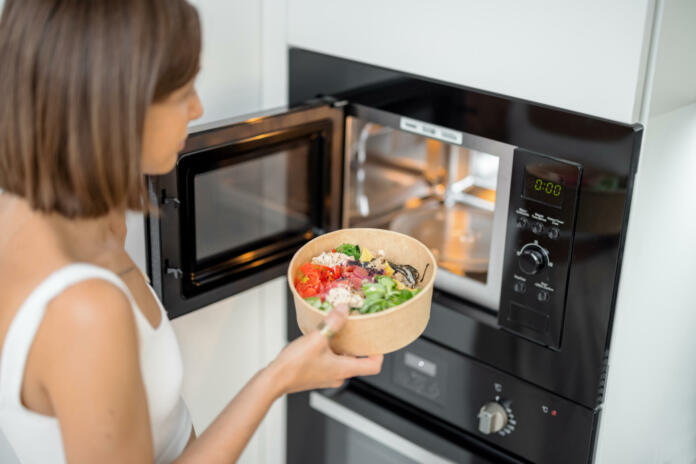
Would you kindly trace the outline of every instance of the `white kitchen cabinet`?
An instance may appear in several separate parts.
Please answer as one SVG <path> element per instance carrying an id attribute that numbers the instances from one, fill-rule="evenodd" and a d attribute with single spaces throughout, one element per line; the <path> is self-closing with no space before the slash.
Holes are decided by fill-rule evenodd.
<path id="1" fill-rule="evenodd" d="M 434 0 L 427 2 L 395 0 L 336 2 L 317 0 L 289 0 L 288 41 L 290 45 L 532 101 L 622 122 L 637 122 L 642 100 L 644 74 L 652 24 L 653 2 L 649 0 L 525 1 Z"/>
<path id="2" fill-rule="evenodd" d="M 199 434 L 210 424 L 231 399 L 260 368 L 268 364 L 283 347 L 286 327 L 286 282 L 283 277 L 270 282 L 176 319 L 172 323 L 181 347 L 184 367 L 184 397 L 190 409 L 196 430 Z M 266 464 L 285 462 L 285 417 L 284 400 L 275 403 L 242 455 L 240 463 Z"/>
<path id="3" fill-rule="evenodd" d="M 652 83 L 647 87 L 650 95 L 647 112 L 651 117 L 670 112 L 691 102 L 696 102 L 696 2 L 692 0 L 665 0 L 658 3 L 656 7 L 656 19 L 654 29 L 656 38 L 651 45 L 654 50 L 654 59 Z"/>
<path id="4" fill-rule="evenodd" d="M 258 5 L 241 1 L 193 0 L 192 3 L 197 7 L 202 25 L 203 38 L 201 64 L 201 70 L 196 82 L 203 106 L 204 116 L 193 124 L 197 124 L 221 119 L 258 110 L 261 104 L 261 52 L 262 48 L 261 33 L 261 11 Z"/>

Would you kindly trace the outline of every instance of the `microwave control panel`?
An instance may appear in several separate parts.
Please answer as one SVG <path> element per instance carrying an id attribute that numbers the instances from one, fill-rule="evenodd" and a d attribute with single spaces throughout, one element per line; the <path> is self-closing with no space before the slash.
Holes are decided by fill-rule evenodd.
<path id="1" fill-rule="evenodd" d="M 499 324 L 505 328 L 544 345 L 560 349 L 564 316 L 567 284 L 570 266 L 579 186 L 581 181 L 582 169 L 580 165 L 516 148 L 513 162 L 499 318 Z"/>

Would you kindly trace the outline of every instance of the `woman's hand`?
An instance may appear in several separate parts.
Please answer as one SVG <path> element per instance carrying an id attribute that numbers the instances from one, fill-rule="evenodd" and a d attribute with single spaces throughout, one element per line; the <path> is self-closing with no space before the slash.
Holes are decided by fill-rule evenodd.
<path id="1" fill-rule="evenodd" d="M 318 388 L 335 388 L 341 386 L 345 379 L 352 377 L 378 374 L 381 370 L 383 355 L 376 355 L 364 358 L 336 354 L 330 349 L 328 337 L 316 330 L 297 339 L 284 348 L 273 362 L 269 365 L 269 369 L 275 369 L 282 394 Z M 346 305 L 338 305 L 325 317 L 325 322 L 334 332 L 338 332 L 346 321 L 349 309 Z"/>
<path id="2" fill-rule="evenodd" d="M 273 402 L 283 394 L 310 389 L 340 386 L 346 378 L 363 375 L 372 375 L 380 373 L 383 355 L 364 358 L 337 355 L 330 350 L 327 337 L 319 331 L 315 331 L 299 338 L 284 348 L 274 361 L 255 375 L 235 397 L 215 421 L 188 447 L 177 461 L 177 464 L 235 462 Z M 324 323 L 334 331 L 339 331 L 347 319 L 348 307 L 336 307 L 325 319 Z"/>

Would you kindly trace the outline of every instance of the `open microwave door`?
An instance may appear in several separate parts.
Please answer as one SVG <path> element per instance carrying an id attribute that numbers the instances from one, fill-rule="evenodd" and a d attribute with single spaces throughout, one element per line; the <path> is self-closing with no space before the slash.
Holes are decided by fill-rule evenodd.
<path id="1" fill-rule="evenodd" d="M 150 243 L 149 271 L 153 285 L 172 319 L 284 274 L 295 251 L 316 235 L 339 228 L 341 213 L 344 111 L 324 102 L 288 110 L 251 116 L 235 121 L 225 121 L 206 126 L 194 127 L 173 171 L 166 175 L 148 178 L 148 186 L 152 202 L 159 206 L 159 214 L 149 215 L 147 232 Z"/>

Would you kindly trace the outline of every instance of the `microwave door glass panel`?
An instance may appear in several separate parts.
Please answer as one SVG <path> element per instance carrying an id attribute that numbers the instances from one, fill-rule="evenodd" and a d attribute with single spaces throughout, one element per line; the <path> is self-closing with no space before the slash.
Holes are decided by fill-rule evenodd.
<path id="1" fill-rule="evenodd" d="M 311 228 L 311 211 L 308 174 L 309 148 L 306 144 L 276 151 L 263 156 L 196 175 L 194 180 L 196 261 L 200 261 L 262 240 L 266 240 L 292 233 L 300 233 Z"/>

